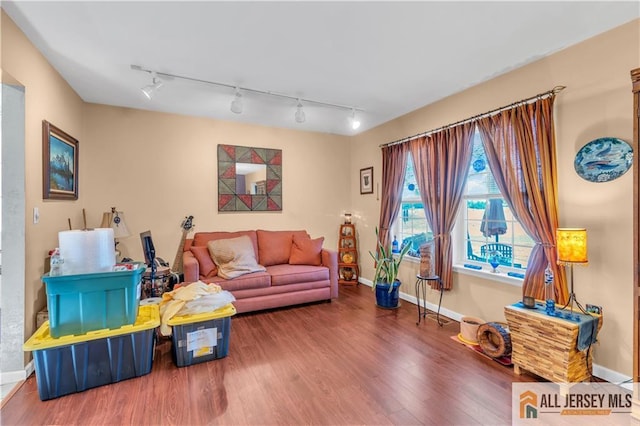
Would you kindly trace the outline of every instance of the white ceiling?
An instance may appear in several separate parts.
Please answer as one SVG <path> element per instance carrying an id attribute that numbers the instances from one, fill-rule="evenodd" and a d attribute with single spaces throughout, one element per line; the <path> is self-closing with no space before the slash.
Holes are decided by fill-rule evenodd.
<path id="1" fill-rule="evenodd" d="M 139 89 L 151 82 L 150 74 L 130 69 L 133 64 L 162 72 L 363 109 L 358 133 L 639 17 L 640 2 L 362 2 L 167 2 L 94 2 L 39 2 L 3 1 L 1 6 L 72 87 L 87 102 L 254 123 L 271 126 L 349 135 L 357 133 L 348 127 L 348 111 L 306 104 L 306 123 L 295 123 L 295 100 L 244 93 L 244 113 L 237 115 L 229 110 L 234 90 L 176 79 L 167 82 L 149 102 Z"/>

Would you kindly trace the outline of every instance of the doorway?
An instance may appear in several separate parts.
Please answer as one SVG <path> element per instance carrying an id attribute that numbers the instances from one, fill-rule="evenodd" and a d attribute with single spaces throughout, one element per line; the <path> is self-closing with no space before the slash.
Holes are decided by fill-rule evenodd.
<path id="1" fill-rule="evenodd" d="M 21 347 L 24 341 L 25 319 L 25 88 L 14 80 L 3 71 L 2 75 L 0 113 L 0 179 L 2 190 L 0 198 L 0 314 L 0 384 L 13 383 L 25 379 L 25 358 Z"/>

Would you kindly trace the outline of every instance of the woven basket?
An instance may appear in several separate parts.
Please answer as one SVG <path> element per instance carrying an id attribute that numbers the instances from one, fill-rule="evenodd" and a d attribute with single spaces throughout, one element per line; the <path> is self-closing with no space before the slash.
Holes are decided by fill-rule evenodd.
<path id="1" fill-rule="evenodd" d="M 477 342 L 477 331 L 480 325 L 484 324 L 486 322 L 483 320 L 475 317 L 467 316 L 462 316 L 460 323 L 460 334 L 463 339 L 468 342 L 476 344 Z"/>

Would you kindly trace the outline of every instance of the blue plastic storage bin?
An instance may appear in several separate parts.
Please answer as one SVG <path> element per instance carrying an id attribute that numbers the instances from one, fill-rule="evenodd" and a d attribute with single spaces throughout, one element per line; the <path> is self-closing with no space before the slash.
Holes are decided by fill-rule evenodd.
<path id="1" fill-rule="evenodd" d="M 67 335 L 77 335 L 100 329 L 112 329 L 132 324 L 136 321 L 141 291 L 141 282 L 145 267 L 143 263 L 137 261 L 133 270 L 70 275 L 52 276 L 45 274 L 42 278 L 46 285 L 47 300 L 49 315 L 49 326 L 51 336 L 55 338 Z"/>
<path id="2" fill-rule="evenodd" d="M 140 306 L 140 312 L 135 323 L 115 330 L 98 330 L 80 336 L 72 335 L 54 339 L 50 334 L 49 323 L 45 322 L 23 346 L 24 351 L 33 351 L 36 377 L 40 399 L 44 401 L 65 395 L 147 374 L 151 372 L 155 342 L 155 330 L 160 324 L 158 305 Z"/>
<path id="3" fill-rule="evenodd" d="M 231 316 L 236 313 L 236 309 L 231 303 L 219 309 L 208 313 L 179 316 L 175 316 L 166 323 L 172 327 L 172 358 L 177 366 L 181 367 L 225 357 L 228 355 L 230 329 L 231 325 Z"/>

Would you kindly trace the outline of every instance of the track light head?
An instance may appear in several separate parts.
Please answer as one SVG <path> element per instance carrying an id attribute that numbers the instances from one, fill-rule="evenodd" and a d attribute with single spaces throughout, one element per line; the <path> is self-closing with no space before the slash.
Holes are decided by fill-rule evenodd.
<path id="1" fill-rule="evenodd" d="M 141 90 L 143 93 L 147 98 L 147 99 L 151 100 L 154 94 L 158 89 L 164 85 L 164 82 L 159 78 L 157 76 L 155 72 L 151 72 L 152 78 L 152 84 L 143 87 Z"/>
<path id="2" fill-rule="evenodd" d="M 239 91 L 237 87 L 236 86 L 235 92 L 235 96 L 232 102 L 231 103 L 230 109 L 233 113 L 240 114 L 243 112 L 242 94 Z"/>
<path id="3" fill-rule="evenodd" d="M 356 117 L 356 114 L 355 109 L 352 109 L 351 118 L 350 117 L 351 126 L 353 130 L 357 130 L 360 127 L 361 123 Z"/>
<path id="4" fill-rule="evenodd" d="M 295 115 L 295 121 L 298 123 L 304 123 L 306 119 L 306 115 L 303 109 L 303 106 L 299 98 L 298 100 L 297 109 Z"/>
<path id="5" fill-rule="evenodd" d="M 148 73 L 152 76 L 152 83 L 141 88 L 141 90 L 148 100 L 152 99 L 156 91 L 164 85 L 163 78 L 169 81 L 175 79 L 179 79 L 221 87 L 227 89 L 235 88 L 235 94 L 230 104 L 230 110 L 236 114 L 243 114 L 243 93 L 255 94 L 283 99 L 285 99 L 290 107 L 291 101 L 296 100 L 296 110 L 294 116 L 296 123 L 306 123 L 306 115 L 302 101 L 308 104 L 314 104 L 314 111 L 317 111 L 316 106 L 338 109 L 342 112 L 348 114 L 348 123 L 353 130 L 357 130 L 361 126 L 361 122 L 356 116 L 356 112 L 364 112 L 364 109 L 359 109 L 354 106 L 341 104 L 335 104 L 286 94 L 240 86 L 221 82 L 210 81 L 192 77 L 151 70 L 138 65 L 131 64 L 131 69 L 137 71 Z M 163 79 L 158 77 L 159 73 Z M 252 102 L 255 98 L 251 96 Z"/>

